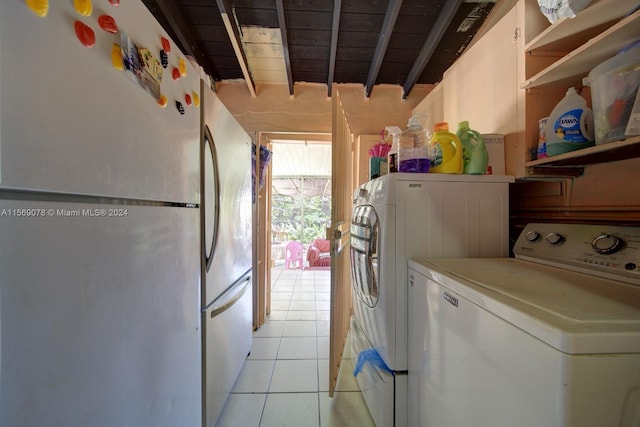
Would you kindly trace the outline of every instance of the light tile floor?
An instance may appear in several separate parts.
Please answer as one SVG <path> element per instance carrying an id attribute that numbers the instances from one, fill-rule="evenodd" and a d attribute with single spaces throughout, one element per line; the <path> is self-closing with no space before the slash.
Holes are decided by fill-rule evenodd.
<path id="1" fill-rule="evenodd" d="M 330 272 L 325 270 L 287 270 L 275 267 L 272 271 L 272 312 L 263 326 L 254 333 L 253 346 L 216 426 L 221 427 L 268 427 L 283 426 L 306 427 L 360 427 L 375 426 L 353 376 L 353 368 L 348 345 L 345 350 L 334 398 L 328 396 Z"/>

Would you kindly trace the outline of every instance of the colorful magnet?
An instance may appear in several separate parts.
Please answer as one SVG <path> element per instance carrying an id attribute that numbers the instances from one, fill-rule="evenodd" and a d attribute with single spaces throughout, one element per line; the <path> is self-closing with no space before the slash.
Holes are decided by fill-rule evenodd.
<path id="1" fill-rule="evenodd" d="M 157 101 L 158 105 L 163 108 L 167 106 L 168 102 L 166 96 L 162 95 L 161 96 Z"/>
<path id="2" fill-rule="evenodd" d="M 198 94 L 196 92 L 192 92 L 192 96 L 193 100 L 195 106 L 198 107 L 200 106 L 200 100 Z"/>
<path id="3" fill-rule="evenodd" d="M 112 60 L 112 63 L 115 69 L 119 70 L 123 70 L 125 68 L 124 67 L 121 48 L 119 44 L 115 43 L 112 46 L 111 56 Z"/>
<path id="4" fill-rule="evenodd" d="M 180 58 L 178 68 L 181 76 L 184 77 L 186 76 L 187 72 L 186 63 L 184 59 L 182 58 Z"/>
<path id="5" fill-rule="evenodd" d="M 168 56 L 165 50 L 160 50 L 160 55 L 162 67 L 166 69 L 168 66 Z"/>
<path id="6" fill-rule="evenodd" d="M 175 80 L 177 80 L 181 78 L 182 77 L 180 72 L 178 68 L 176 67 L 174 67 L 172 71 L 172 78 Z"/>
<path id="7" fill-rule="evenodd" d="M 163 49 L 166 53 L 170 53 L 171 49 L 171 45 L 168 39 L 164 37 L 161 37 L 161 42 Z"/>
<path id="8" fill-rule="evenodd" d="M 149 49 L 145 48 L 138 48 L 138 56 L 143 64 L 144 68 L 147 72 L 156 82 L 161 83 L 163 75 L 163 69 L 161 66 L 159 61 L 154 57 Z"/>
<path id="9" fill-rule="evenodd" d="M 90 48 L 94 46 L 96 38 L 94 31 L 90 27 L 83 23 L 79 21 L 75 21 L 74 27 L 77 36 L 81 43 L 86 47 Z"/>
<path id="10" fill-rule="evenodd" d="M 183 115 L 185 114 L 185 109 L 181 102 L 179 101 L 175 101 L 176 107 L 180 114 Z"/>
<path id="11" fill-rule="evenodd" d="M 101 15 L 98 19 L 98 23 L 101 29 L 109 33 L 116 34 L 118 30 L 118 27 L 113 17 L 110 16 L 105 14 L 106 15 Z"/>
<path id="12" fill-rule="evenodd" d="M 186 93 L 185 96 L 185 103 L 187 106 L 191 106 L 192 104 L 192 99 L 190 95 L 191 94 Z"/>
<path id="13" fill-rule="evenodd" d="M 49 4 L 48 0 L 25 0 L 26 4 L 32 12 L 41 17 L 44 17 L 48 14 Z"/>
<path id="14" fill-rule="evenodd" d="M 118 6 L 120 4 L 120 0 L 108 0 L 111 5 L 114 6 Z"/>
<path id="15" fill-rule="evenodd" d="M 74 0 L 74 7 L 75 9 L 80 15 L 85 16 L 90 16 L 92 12 L 92 4 L 91 0 Z"/>

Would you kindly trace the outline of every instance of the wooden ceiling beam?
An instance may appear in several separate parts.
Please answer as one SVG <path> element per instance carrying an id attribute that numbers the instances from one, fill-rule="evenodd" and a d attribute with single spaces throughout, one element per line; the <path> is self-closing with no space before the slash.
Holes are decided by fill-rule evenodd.
<path id="1" fill-rule="evenodd" d="M 294 87 L 288 43 L 287 27 L 284 7 L 283 0 L 276 0 L 277 13 L 278 19 L 281 35 L 284 59 L 287 76 L 290 97 L 294 95 Z"/>
<path id="2" fill-rule="evenodd" d="M 402 0 L 391 0 L 389 3 L 383 24 L 378 40 L 376 48 L 368 76 L 365 89 L 365 94 L 367 98 L 370 97 L 374 85 L 375 85 L 379 71 L 381 67 L 389 42 L 394 27 L 402 4 Z"/>
<path id="3" fill-rule="evenodd" d="M 331 40 L 329 64 L 329 69 L 327 79 L 328 90 L 327 94 L 328 98 L 332 96 L 332 84 L 334 79 L 338 37 L 340 20 L 341 6 L 342 3 L 341 0 L 334 0 L 333 15 L 332 21 Z"/>
<path id="4" fill-rule="evenodd" d="M 403 86 L 403 99 L 406 99 L 431 58 L 444 34 L 458 10 L 463 0 L 446 0 L 444 5 L 428 35 L 415 62 L 411 69 Z"/>
<path id="5" fill-rule="evenodd" d="M 216 0 L 224 24 L 228 34 L 249 91 L 252 97 L 256 97 L 256 91 L 255 84 L 250 73 L 247 59 L 243 49 L 240 33 L 238 26 L 231 16 L 232 8 L 230 0 Z"/>

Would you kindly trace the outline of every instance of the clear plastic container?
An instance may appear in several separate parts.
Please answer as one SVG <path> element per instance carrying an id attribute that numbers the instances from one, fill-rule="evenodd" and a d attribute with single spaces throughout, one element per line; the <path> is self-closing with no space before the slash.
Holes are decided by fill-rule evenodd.
<path id="1" fill-rule="evenodd" d="M 632 114 L 634 105 L 638 96 L 638 89 L 640 85 L 640 46 L 636 46 L 619 54 L 595 67 L 583 81 L 584 84 L 591 87 L 591 91 L 595 132 L 595 144 L 602 144 L 624 139 L 637 133 L 635 131 L 627 133 L 627 125 Z M 640 111 L 634 113 L 640 115 Z"/>
<path id="2" fill-rule="evenodd" d="M 421 126 L 421 116 L 412 116 L 409 121 L 407 128 L 399 135 L 398 158 L 398 172 L 411 172 L 424 173 L 429 172 L 430 164 L 430 133 Z"/>

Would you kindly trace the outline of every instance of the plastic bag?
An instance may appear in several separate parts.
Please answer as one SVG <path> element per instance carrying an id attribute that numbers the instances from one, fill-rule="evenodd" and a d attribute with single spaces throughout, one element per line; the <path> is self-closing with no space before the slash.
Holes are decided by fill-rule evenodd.
<path id="1" fill-rule="evenodd" d="M 585 8 L 592 0 L 537 0 L 541 11 L 551 23 L 555 23 L 558 20 L 565 17 L 572 18 L 576 16 L 576 13 Z"/>
<path id="2" fill-rule="evenodd" d="M 370 348 L 359 353 L 357 357 L 356 366 L 354 367 L 354 371 L 353 375 L 356 376 L 361 372 L 365 364 L 370 364 L 384 372 L 393 373 L 393 372 L 385 363 L 382 358 L 376 350 L 372 348 Z"/>

